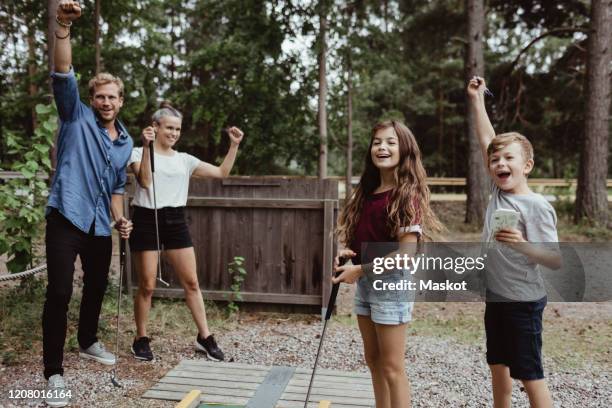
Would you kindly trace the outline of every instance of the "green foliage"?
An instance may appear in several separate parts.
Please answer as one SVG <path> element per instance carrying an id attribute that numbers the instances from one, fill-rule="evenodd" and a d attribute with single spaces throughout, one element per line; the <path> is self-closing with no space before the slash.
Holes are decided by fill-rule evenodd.
<path id="1" fill-rule="evenodd" d="M 51 169 L 49 153 L 57 126 L 57 119 L 53 105 L 44 105 L 38 104 L 36 108 L 37 120 L 38 125 L 32 138 L 27 139 L 7 131 L 6 145 L 8 149 L 7 153 L 18 158 L 12 164 L 9 169 L 20 173 L 23 178 L 11 179 L 0 185 L 0 254 L 8 254 L 7 268 L 12 272 L 22 271 L 31 265 L 34 257 L 33 244 L 40 235 L 40 229 L 44 219 L 44 210 L 48 188 L 46 183 L 40 179 L 39 174 L 47 175 Z"/>
<path id="2" fill-rule="evenodd" d="M 45 296 L 45 280 L 31 276 L 21 280 L 20 284 L 13 288 L 0 290 L 0 363 L 7 365 L 19 364 L 23 349 L 30 349 L 34 343 L 39 342 L 41 338 L 40 323 L 40 318 Z"/>
<path id="3" fill-rule="evenodd" d="M 240 174 L 314 174 L 318 156 L 316 101 L 318 81 L 316 59 L 319 4 L 328 9 L 329 157 L 330 174 L 342 175 L 345 168 L 347 115 L 346 86 L 348 60 L 352 64 L 354 164 L 355 175 L 361 170 L 373 123 L 390 116 L 406 121 L 418 140 L 429 176 L 464 176 L 467 171 L 466 155 L 464 75 L 465 9 L 461 0 L 343 2 L 336 0 L 301 2 L 261 0 L 111 0 L 102 2 L 102 68 L 121 77 L 126 85 L 125 103 L 120 116 L 134 136 L 147 126 L 160 99 L 169 99 L 184 115 L 182 138 L 178 148 L 207 161 L 219 163 L 229 145 L 220 136 L 220 128 L 235 124 L 246 131 L 234 172 Z M 575 168 L 583 137 L 585 66 L 585 35 L 566 31 L 546 37 L 529 49 L 515 66 L 511 65 L 519 50 L 540 34 L 560 27 L 588 27 L 588 4 L 580 0 L 557 2 L 516 0 L 487 2 L 485 45 L 485 69 L 488 85 L 496 97 L 486 99 L 497 131 L 523 132 L 534 143 L 536 164 L 532 177 L 563 177 Z M 33 134 L 32 107 L 46 99 L 49 88 L 46 67 L 46 3 L 26 0 L 0 4 L 0 40 L 7 46 L 0 50 L 0 157 L 4 165 L 20 158 L 8 153 L 13 138 L 28 140 Z M 87 100 L 87 80 L 94 74 L 94 0 L 84 0 L 84 14 L 72 27 L 73 65 L 81 76 L 80 87 L 82 98 Z M 33 53 L 28 53 L 28 33 L 32 34 Z M 38 70 L 27 70 L 32 57 Z M 33 95 L 28 85 L 36 85 Z"/>
<path id="4" fill-rule="evenodd" d="M 232 294 L 227 306 L 228 312 L 231 314 L 237 313 L 239 310 L 239 306 L 234 302 L 243 300 L 241 293 L 242 285 L 246 277 L 247 272 L 244 268 L 244 257 L 239 256 L 235 256 L 232 261 L 228 265 L 228 271 L 232 279 L 232 283 L 230 287 Z"/>

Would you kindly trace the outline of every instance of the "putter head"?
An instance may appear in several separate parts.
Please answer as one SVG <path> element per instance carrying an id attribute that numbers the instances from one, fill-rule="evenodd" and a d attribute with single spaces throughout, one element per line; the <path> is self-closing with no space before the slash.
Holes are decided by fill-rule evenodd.
<path id="1" fill-rule="evenodd" d="M 122 388 L 123 387 L 118 381 L 116 378 L 115 374 L 113 373 L 111 376 L 111 382 L 113 385 L 114 386 L 118 388 Z"/>

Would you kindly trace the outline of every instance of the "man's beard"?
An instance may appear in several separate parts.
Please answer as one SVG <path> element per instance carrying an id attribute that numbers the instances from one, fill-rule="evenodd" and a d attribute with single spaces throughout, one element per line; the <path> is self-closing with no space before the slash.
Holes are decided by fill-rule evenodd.
<path id="1" fill-rule="evenodd" d="M 107 120 L 108 119 L 104 119 L 100 113 L 100 110 L 94 108 L 94 110 L 95 114 L 99 121 L 103 123 L 104 124 L 108 124 L 113 122 L 116 118 L 118 114 L 114 112 L 112 118 Z"/>

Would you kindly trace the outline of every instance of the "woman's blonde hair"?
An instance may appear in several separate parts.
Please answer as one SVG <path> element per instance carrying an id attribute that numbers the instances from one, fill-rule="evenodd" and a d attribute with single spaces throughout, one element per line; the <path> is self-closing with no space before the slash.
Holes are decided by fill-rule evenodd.
<path id="1" fill-rule="evenodd" d="M 379 170 L 372 161 L 371 152 L 372 146 L 376 132 L 392 127 L 398 139 L 400 155 L 399 162 L 394 170 L 395 186 L 392 191 L 387 209 L 388 213 L 388 226 L 393 236 L 396 238 L 401 227 L 417 224 L 421 225 L 425 236 L 429 238 L 434 234 L 443 230 L 442 225 L 430 207 L 430 192 L 426 182 L 426 173 L 422 162 L 420 150 L 414 136 L 408 127 L 400 122 L 393 120 L 379 123 L 374 126 L 371 133 L 371 140 L 365 157 L 365 166 L 358 185 L 340 213 L 337 230 L 338 239 L 346 246 L 350 246 L 363 208 L 363 203 L 367 196 L 371 195 L 380 184 L 380 175 Z"/>

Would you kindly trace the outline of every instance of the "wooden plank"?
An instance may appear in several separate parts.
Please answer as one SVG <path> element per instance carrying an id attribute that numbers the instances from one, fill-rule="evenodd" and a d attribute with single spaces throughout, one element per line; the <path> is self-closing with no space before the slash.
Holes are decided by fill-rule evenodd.
<path id="1" fill-rule="evenodd" d="M 191 207 L 223 207 L 238 208 L 242 207 L 251 208 L 266 208 L 289 209 L 320 209 L 324 207 L 325 202 L 332 202 L 337 204 L 337 200 L 313 199 L 286 199 L 264 198 L 247 198 L 225 197 L 195 197 L 193 196 L 188 198 L 187 205 Z"/>
<path id="2" fill-rule="evenodd" d="M 332 375 L 322 376 L 324 375 L 319 375 L 319 371 L 317 369 L 317 374 L 314 381 L 314 384 L 319 384 L 323 385 L 328 384 L 334 384 L 357 385 L 363 385 L 364 388 L 370 387 L 372 386 L 371 379 L 344 377 L 336 377 Z M 308 383 L 310 376 L 294 374 L 291 385 L 303 385 Z"/>
<path id="3" fill-rule="evenodd" d="M 283 395 L 286 387 L 294 371 L 294 368 L 288 367 L 272 367 L 264 380 L 257 389 L 251 399 L 247 404 L 246 408 L 274 408 L 281 395 Z"/>
<path id="4" fill-rule="evenodd" d="M 215 398 L 220 397 L 231 397 L 233 396 L 238 397 L 251 398 L 255 391 L 253 390 L 238 389 L 231 387 L 209 387 L 207 386 L 202 389 L 203 393 Z M 171 384 L 159 383 L 153 386 L 150 390 L 180 392 L 185 393 L 193 390 L 194 386 L 192 385 Z"/>
<path id="5" fill-rule="evenodd" d="M 295 401 L 279 400 L 275 408 L 304 408 L 304 401 Z M 361 408 L 365 407 L 370 408 L 374 406 L 372 405 L 369 406 L 365 405 L 340 404 L 334 401 L 331 407 L 334 408 Z M 308 408 L 319 408 L 319 402 L 315 401 L 308 402 Z"/>
<path id="6" fill-rule="evenodd" d="M 272 179 L 256 179 L 244 178 L 233 178 L 223 179 L 221 182 L 223 186 L 239 186 L 243 187 L 244 186 L 269 187 L 271 186 L 276 187 L 280 187 L 282 183 L 278 180 Z"/>
<path id="7" fill-rule="evenodd" d="M 311 392 L 312 395 L 324 395 L 335 401 L 337 396 L 338 397 L 346 396 L 348 394 L 353 397 L 360 398 L 368 398 L 370 399 L 374 397 L 372 383 L 368 387 L 356 388 L 354 384 L 338 383 L 333 383 L 336 387 L 328 386 L 332 382 L 327 384 L 319 384 L 317 387 L 313 386 Z M 308 383 L 300 387 L 289 384 L 285 390 L 289 393 L 306 395 L 308 388 Z"/>
<path id="8" fill-rule="evenodd" d="M 206 403 L 215 403 L 228 404 L 243 405 L 248 402 L 249 398 L 243 397 L 239 397 L 213 396 L 203 393 L 201 396 L 200 401 Z M 178 391 L 171 391 L 149 390 L 143 396 L 143 398 L 157 399 L 164 400 L 176 401 L 180 401 L 185 394 L 184 392 Z"/>
<path id="9" fill-rule="evenodd" d="M 233 370 L 244 373 L 246 371 L 267 371 L 273 366 L 263 365 L 253 365 L 244 363 L 230 362 L 214 362 L 204 359 L 184 359 L 179 362 L 177 367 L 185 364 L 203 367 L 212 372 L 222 372 L 220 370 Z M 348 378 L 364 379 L 370 381 L 371 377 L 369 372 L 337 370 L 322 368 L 317 368 L 317 379 L 319 375 L 326 377 L 339 378 L 343 377 Z M 296 367 L 293 378 L 304 376 L 309 377 L 312 371 L 312 368 L 300 367 Z"/>
<path id="10" fill-rule="evenodd" d="M 252 383 L 259 384 L 265 377 L 265 375 L 258 376 L 254 375 L 249 375 L 241 376 L 234 374 L 228 374 L 210 373 L 194 370 L 178 370 L 174 369 L 166 376 L 176 378 L 186 378 L 197 379 L 212 380 L 227 381 L 231 382 L 240 381 L 246 383 Z"/>
<path id="11" fill-rule="evenodd" d="M 252 370 L 257 371 L 264 371 L 267 373 L 272 366 L 270 365 L 263 365 L 251 364 L 235 362 L 214 362 L 209 360 L 203 359 L 184 359 L 179 362 L 179 365 L 184 364 L 188 364 L 193 363 L 202 366 L 213 368 L 217 368 L 224 367 L 230 369 L 242 369 L 250 371 Z"/>
<path id="12" fill-rule="evenodd" d="M 241 382 L 258 384 L 265 378 L 265 374 L 258 373 L 246 374 L 208 372 L 200 370 L 195 366 L 190 368 L 174 369 L 167 374 L 164 378 L 172 378 L 167 382 L 180 382 L 180 379 L 198 379 L 220 381 Z M 359 378 L 326 376 L 320 375 L 317 374 L 313 383 L 313 387 L 329 387 L 333 388 L 342 387 L 350 387 L 359 390 L 366 390 L 372 387 L 371 380 Z M 290 386 L 301 387 L 307 387 L 310 377 L 305 375 L 294 375 L 290 382 Z"/>
<path id="13" fill-rule="evenodd" d="M 321 295 L 310 295 L 274 293 L 265 293 L 241 292 L 242 298 L 242 302 L 253 302 L 279 304 L 315 305 L 321 305 Z M 153 294 L 156 297 L 179 298 L 184 298 L 185 294 L 183 289 L 175 288 L 156 288 Z M 210 290 L 202 290 L 203 297 L 207 300 L 214 300 L 225 301 L 232 295 L 232 291 Z"/>
<path id="14" fill-rule="evenodd" d="M 321 374 L 322 375 L 328 375 L 336 377 L 347 377 L 362 378 L 371 379 L 369 372 L 363 372 L 345 371 L 335 370 L 329 369 L 317 368 L 317 375 Z M 296 370 L 296 374 L 304 374 L 311 375 L 311 368 L 298 367 Z"/>
<path id="15" fill-rule="evenodd" d="M 356 398 L 349 395 L 353 394 L 348 390 L 349 396 L 345 395 L 341 396 L 335 396 L 333 401 L 339 403 L 347 404 L 360 405 L 364 406 L 371 407 L 375 402 L 374 398 Z M 300 393 L 293 393 L 285 392 L 281 398 L 281 400 L 286 401 L 304 401 L 306 397 L 306 392 Z M 312 401 L 316 401 L 324 399 L 329 399 L 330 396 L 325 394 L 317 394 L 311 391 L 310 400 Z"/>
<path id="16" fill-rule="evenodd" d="M 356 391 L 361 391 L 372 392 L 372 382 L 361 382 L 361 380 L 351 379 L 345 378 L 341 380 L 331 377 L 319 378 L 316 376 L 313 382 L 313 388 L 327 388 L 337 390 L 350 389 Z M 300 390 L 305 390 L 309 386 L 309 379 L 297 379 L 293 378 L 288 386 L 295 392 L 300 392 Z"/>
<path id="17" fill-rule="evenodd" d="M 187 362 L 185 361 L 176 366 L 170 373 L 174 370 L 185 371 L 194 371 L 212 374 L 210 373 L 219 374 L 245 376 L 259 376 L 264 377 L 270 369 L 250 369 L 231 367 L 212 367 L 199 364 L 195 361 Z"/>
<path id="18" fill-rule="evenodd" d="M 179 385 L 188 385 L 198 389 L 219 388 L 228 388 L 255 391 L 260 384 L 260 382 L 245 382 L 234 379 L 235 380 L 227 380 L 223 381 L 214 379 L 190 378 L 180 377 L 170 377 L 166 376 L 159 380 L 157 384 L 172 385 L 172 384 Z"/>
<path id="19" fill-rule="evenodd" d="M 200 390 L 193 390 L 187 394 L 175 407 L 176 408 L 196 408 L 199 404 L 200 400 L 201 392 Z"/>

